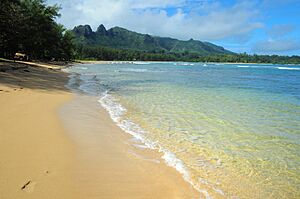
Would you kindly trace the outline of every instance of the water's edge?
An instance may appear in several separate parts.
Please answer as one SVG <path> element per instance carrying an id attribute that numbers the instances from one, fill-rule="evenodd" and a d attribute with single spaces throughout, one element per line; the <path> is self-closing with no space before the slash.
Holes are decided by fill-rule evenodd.
<path id="1" fill-rule="evenodd" d="M 184 180 L 192 185 L 196 190 L 204 195 L 207 199 L 211 198 L 207 191 L 202 189 L 196 184 L 191 180 L 190 175 L 188 170 L 182 161 L 178 158 L 177 158 L 175 154 L 165 149 L 158 143 L 150 140 L 144 137 L 145 131 L 137 124 L 129 120 L 122 119 L 122 115 L 127 111 L 125 107 L 118 103 L 116 99 L 111 95 L 110 95 L 108 90 L 103 92 L 98 101 L 101 105 L 109 114 L 113 122 L 125 132 L 131 135 L 135 138 L 141 142 L 148 148 L 163 153 L 161 157 L 167 165 L 171 167 L 176 169 L 182 176 Z"/>
<path id="2" fill-rule="evenodd" d="M 129 120 L 122 119 L 122 115 L 126 114 L 126 108 L 121 105 L 113 96 L 109 94 L 109 90 L 106 90 L 97 97 L 99 105 L 107 112 L 111 119 L 114 124 L 122 130 L 122 132 L 127 133 L 140 142 L 147 148 L 158 152 L 164 154 L 160 157 L 166 165 L 170 167 L 175 169 L 182 177 L 186 182 L 190 184 L 193 188 L 207 199 L 211 199 L 212 198 L 206 190 L 200 188 L 199 185 L 195 184 L 190 177 L 190 173 L 182 161 L 178 158 L 177 158 L 175 154 L 165 149 L 159 145 L 159 143 L 150 140 L 142 135 L 146 133 L 139 125 Z M 66 86 L 69 89 L 75 94 L 88 94 L 84 90 L 80 89 L 80 74 L 71 72 L 67 69 L 63 69 L 69 76 L 69 80 Z M 219 191 L 220 193 L 224 193 L 220 190 Z"/>

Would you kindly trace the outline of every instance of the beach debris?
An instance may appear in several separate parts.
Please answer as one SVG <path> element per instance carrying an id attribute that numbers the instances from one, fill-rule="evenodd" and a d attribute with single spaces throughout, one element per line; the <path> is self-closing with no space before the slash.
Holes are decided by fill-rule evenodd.
<path id="1" fill-rule="evenodd" d="M 29 185 L 31 181 L 30 180 L 25 184 L 23 185 L 21 189 L 24 190 L 27 186 L 28 185 Z"/>
<path id="2" fill-rule="evenodd" d="M 30 179 L 28 182 L 24 184 L 21 188 L 22 191 L 25 191 L 29 193 L 32 192 L 36 183 L 31 181 Z"/>
<path id="3" fill-rule="evenodd" d="M 18 52 L 16 54 L 15 52 L 14 59 L 14 60 L 27 61 L 29 60 L 29 56 L 24 53 Z"/>
<path id="4" fill-rule="evenodd" d="M 26 188 L 31 182 L 31 180 L 30 180 L 24 184 L 22 188 L 22 190 L 26 189 Z"/>

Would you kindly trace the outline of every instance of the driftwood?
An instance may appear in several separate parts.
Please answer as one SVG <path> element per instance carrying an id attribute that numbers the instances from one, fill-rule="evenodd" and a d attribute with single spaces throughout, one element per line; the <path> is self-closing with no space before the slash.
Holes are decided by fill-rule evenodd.
<path id="1" fill-rule="evenodd" d="M 29 60 L 29 56 L 23 53 L 15 53 L 14 58 L 16 60 L 24 61 L 28 61 Z"/>

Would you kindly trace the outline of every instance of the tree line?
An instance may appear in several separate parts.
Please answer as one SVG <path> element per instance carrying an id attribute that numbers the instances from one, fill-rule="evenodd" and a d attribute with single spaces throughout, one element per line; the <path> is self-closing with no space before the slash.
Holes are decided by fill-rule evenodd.
<path id="1" fill-rule="evenodd" d="M 91 46 L 79 44 L 76 47 L 76 58 L 84 60 L 106 60 L 115 61 L 120 60 L 129 61 L 133 61 L 137 60 L 142 61 L 180 61 L 203 62 L 220 62 L 243 63 L 263 63 L 286 64 L 300 64 L 300 56 L 290 56 L 268 55 L 250 55 L 245 53 L 237 54 L 220 54 L 204 55 L 200 55 L 196 53 L 190 53 L 186 52 L 178 53 L 162 52 L 164 51 L 154 52 L 138 51 L 122 49 L 116 49 L 105 47 L 95 46 Z"/>
<path id="2" fill-rule="evenodd" d="M 18 52 L 27 54 L 31 59 L 46 59 L 69 60 L 73 58 L 74 56 L 75 47 L 73 41 L 73 36 L 72 32 L 67 30 L 61 25 L 55 22 L 55 19 L 60 16 L 59 12 L 60 8 L 56 5 L 52 6 L 47 6 L 44 0 L 1 0 L 0 13 L 0 25 L 1 29 L 0 36 L 0 57 L 13 58 L 14 54 Z"/>

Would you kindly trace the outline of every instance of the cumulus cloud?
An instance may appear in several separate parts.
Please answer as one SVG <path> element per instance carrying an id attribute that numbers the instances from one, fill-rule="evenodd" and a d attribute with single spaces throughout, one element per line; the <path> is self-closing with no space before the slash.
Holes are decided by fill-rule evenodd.
<path id="1" fill-rule="evenodd" d="M 255 44 L 253 48 L 254 53 L 255 52 L 264 53 L 274 53 L 291 51 L 296 50 L 300 50 L 300 42 L 290 39 L 280 39 L 276 40 L 270 39 L 266 41 L 260 41 Z"/>
<path id="2" fill-rule="evenodd" d="M 48 0 L 49 4 L 57 3 L 62 5 L 62 17 L 58 20 L 69 28 L 82 24 L 89 24 L 95 29 L 98 25 L 103 24 L 107 27 L 119 26 L 140 32 L 162 36 L 175 37 L 181 39 L 188 39 L 192 38 L 202 40 L 215 40 L 237 36 L 245 35 L 256 29 L 263 27 L 263 24 L 255 19 L 259 12 L 251 1 L 240 1 L 230 6 L 222 6 L 221 1 L 201 0 L 192 1 L 188 0 L 154 0 L 150 1 L 132 0 L 66 0 L 62 1 L 54 0 Z M 172 9 L 171 15 L 168 10 Z"/>

